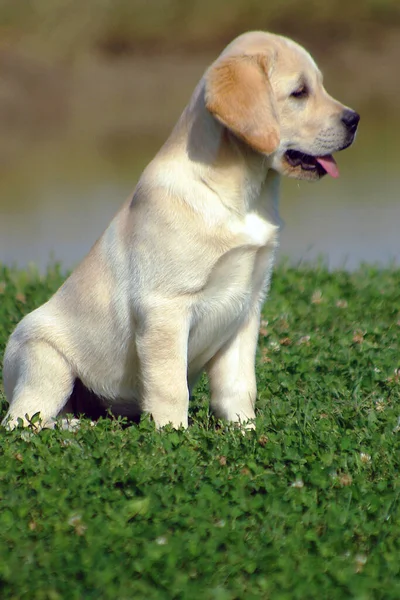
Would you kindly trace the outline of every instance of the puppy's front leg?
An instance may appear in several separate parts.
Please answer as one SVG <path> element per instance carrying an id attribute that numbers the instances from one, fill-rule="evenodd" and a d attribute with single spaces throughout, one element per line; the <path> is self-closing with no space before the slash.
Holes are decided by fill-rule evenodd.
<path id="1" fill-rule="evenodd" d="M 141 395 L 142 393 L 142 407 L 145 412 L 151 413 L 158 428 L 171 423 L 174 428 L 188 427 L 188 412 L 189 394 L 187 380 L 188 321 L 183 313 L 182 307 L 173 307 L 164 304 L 159 307 L 151 309 L 146 315 L 137 332 L 136 343 L 139 364 Z"/>
<path id="2" fill-rule="evenodd" d="M 255 357 L 259 328 L 260 313 L 256 309 L 239 331 L 213 358 L 208 364 L 207 369 L 211 394 L 211 406 L 217 417 L 233 422 L 244 423 L 255 418 L 254 410 L 256 397 Z M 250 423 L 248 427 L 253 427 Z"/>

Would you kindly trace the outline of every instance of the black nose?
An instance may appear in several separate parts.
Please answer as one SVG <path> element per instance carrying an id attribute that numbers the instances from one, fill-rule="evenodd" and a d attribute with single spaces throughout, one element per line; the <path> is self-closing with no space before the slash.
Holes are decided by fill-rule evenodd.
<path id="1" fill-rule="evenodd" d="M 360 119 L 360 115 L 354 111 L 349 109 L 345 109 L 343 113 L 342 112 L 341 120 L 343 123 L 351 133 L 354 133 L 356 130 Z"/>

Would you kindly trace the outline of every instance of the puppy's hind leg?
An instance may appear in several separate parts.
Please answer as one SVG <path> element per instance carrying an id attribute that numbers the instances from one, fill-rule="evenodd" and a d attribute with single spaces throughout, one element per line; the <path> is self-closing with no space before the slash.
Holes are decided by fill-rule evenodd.
<path id="1" fill-rule="evenodd" d="M 74 377 L 71 367 L 62 354 L 44 340 L 31 340 L 22 342 L 12 337 L 11 338 L 5 352 L 3 374 L 5 392 L 10 405 L 2 424 L 9 428 L 17 427 L 19 417 L 26 426 L 31 417 L 40 412 L 41 427 L 53 427 L 55 419 L 66 403 L 73 389 Z"/>

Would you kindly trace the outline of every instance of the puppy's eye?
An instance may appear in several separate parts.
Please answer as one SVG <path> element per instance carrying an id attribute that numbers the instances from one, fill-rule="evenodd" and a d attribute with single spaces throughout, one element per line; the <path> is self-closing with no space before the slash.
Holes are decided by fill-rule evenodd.
<path id="1" fill-rule="evenodd" d="M 306 98 L 307 97 L 309 93 L 307 87 L 304 85 L 295 90 L 291 93 L 291 97 L 298 99 Z"/>

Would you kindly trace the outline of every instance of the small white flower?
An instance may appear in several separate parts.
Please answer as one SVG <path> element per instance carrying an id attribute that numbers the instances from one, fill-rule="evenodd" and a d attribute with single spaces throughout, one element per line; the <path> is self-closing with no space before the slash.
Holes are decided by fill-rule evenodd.
<path id="1" fill-rule="evenodd" d="M 361 452 L 360 455 L 360 459 L 362 463 L 366 464 L 371 462 L 371 456 L 369 454 Z"/>
<path id="2" fill-rule="evenodd" d="M 323 301 L 322 294 L 321 290 L 315 290 L 312 295 L 311 299 L 311 303 L 316 304 L 321 304 Z"/>
<path id="3" fill-rule="evenodd" d="M 215 523 L 216 528 L 217 527 L 222 528 L 224 527 L 226 523 L 225 520 L 222 519 L 220 520 Z"/>
<path id="4" fill-rule="evenodd" d="M 367 561 L 367 556 L 363 554 L 357 554 L 354 559 L 355 561 L 356 571 L 357 573 L 361 572 Z"/>
<path id="5" fill-rule="evenodd" d="M 81 423 L 79 419 L 75 418 L 63 418 L 57 423 L 60 430 L 74 432 L 78 431 L 80 429 Z"/>
<path id="6" fill-rule="evenodd" d="M 68 524 L 74 528 L 75 533 L 79 536 L 83 536 L 86 530 L 87 530 L 87 526 L 83 523 L 81 514 L 74 513 L 70 518 L 69 517 Z"/>
<path id="7" fill-rule="evenodd" d="M 79 514 L 73 514 L 68 520 L 68 524 L 74 527 L 75 527 L 80 524 L 82 520 L 82 516 Z"/>
<path id="8" fill-rule="evenodd" d="M 154 541 L 159 545 L 166 545 L 168 542 L 167 538 L 164 536 L 160 536 Z"/>
<path id="9" fill-rule="evenodd" d="M 339 308 L 347 308 L 348 306 L 348 304 L 346 300 L 340 299 L 338 301 L 337 299 L 336 306 Z"/>
<path id="10" fill-rule="evenodd" d="M 300 479 L 296 479 L 291 485 L 291 487 L 298 488 L 303 488 L 304 486 L 304 482 Z"/>
<path id="11" fill-rule="evenodd" d="M 280 344 L 277 342 L 270 342 L 269 347 L 275 352 L 279 352 L 280 350 Z"/>
<path id="12" fill-rule="evenodd" d="M 62 445 L 60 446 L 66 447 L 71 446 L 73 442 L 73 440 L 67 439 L 63 439 L 65 440 L 61 440 L 60 444 Z"/>

